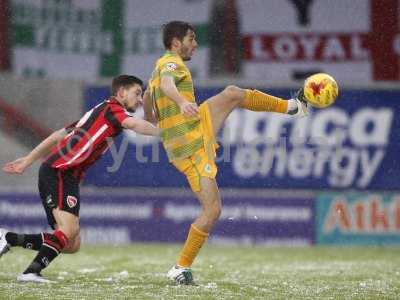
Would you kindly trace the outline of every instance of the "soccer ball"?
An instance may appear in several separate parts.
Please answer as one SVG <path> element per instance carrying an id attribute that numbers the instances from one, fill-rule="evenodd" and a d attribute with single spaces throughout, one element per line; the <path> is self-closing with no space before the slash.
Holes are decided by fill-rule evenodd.
<path id="1" fill-rule="evenodd" d="M 312 75 L 305 80 L 304 87 L 304 95 L 307 101 L 313 106 L 319 108 L 323 108 L 332 105 L 335 101 L 338 95 L 338 85 L 333 77 L 325 73 L 318 73 L 313 75 Z"/>

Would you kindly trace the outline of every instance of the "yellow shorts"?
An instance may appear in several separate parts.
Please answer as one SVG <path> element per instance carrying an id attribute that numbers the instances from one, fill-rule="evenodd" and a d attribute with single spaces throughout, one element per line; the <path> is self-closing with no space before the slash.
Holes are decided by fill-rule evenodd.
<path id="1" fill-rule="evenodd" d="M 217 173 L 217 167 L 215 163 L 216 151 L 218 147 L 214 133 L 211 117 L 208 105 L 206 102 L 200 105 L 199 110 L 200 119 L 203 133 L 204 147 L 198 150 L 193 154 L 187 158 L 175 160 L 171 162 L 178 170 L 186 176 L 191 188 L 194 192 L 198 192 L 201 190 L 200 183 L 200 178 L 202 177 L 215 178 Z"/>

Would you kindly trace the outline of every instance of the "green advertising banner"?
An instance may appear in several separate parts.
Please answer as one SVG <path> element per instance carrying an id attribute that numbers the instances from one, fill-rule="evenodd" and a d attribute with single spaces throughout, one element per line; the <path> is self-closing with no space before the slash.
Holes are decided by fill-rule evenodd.
<path id="1" fill-rule="evenodd" d="M 377 245 L 400 244 L 400 194 L 390 193 L 373 193 L 369 192 L 361 193 L 354 192 L 352 193 L 323 193 L 318 196 L 316 202 L 316 244 L 342 245 Z"/>
<path id="2" fill-rule="evenodd" d="M 205 47 L 207 38 L 207 21 L 209 17 L 209 0 L 197 2 L 178 0 L 167 1 L 149 0 L 145 2 L 134 0 L 82 0 L 78 1 L 38 0 L 11 0 L 11 25 L 13 68 L 14 72 L 23 76 L 86 79 L 91 80 L 103 77 L 111 77 L 123 73 L 129 73 L 134 74 L 147 80 L 151 73 L 155 61 L 163 52 L 161 29 L 163 24 L 171 20 L 180 19 L 193 23 L 196 27 L 197 38 L 200 46 L 191 65 L 193 75 L 207 77 L 208 51 Z"/>
<path id="3" fill-rule="evenodd" d="M 72 0 L 11 0 L 12 67 L 15 74 L 57 78 L 94 79 L 124 73 L 134 74 L 147 80 L 153 68 L 155 61 L 163 52 L 161 26 L 171 20 L 183 20 L 195 25 L 199 47 L 188 65 L 195 79 L 208 79 L 220 76 L 235 75 L 253 82 L 271 85 L 292 82 L 314 72 L 326 72 L 335 77 L 339 82 L 368 83 L 379 80 L 400 80 L 400 35 L 398 23 L 399 18 L 398 1 L 364 0 L 325 1 L 302 1 L 303 5 L 295 5 L 299 1 L 283 0 L 253 0 L 249 1 L 229 0 Z"/>

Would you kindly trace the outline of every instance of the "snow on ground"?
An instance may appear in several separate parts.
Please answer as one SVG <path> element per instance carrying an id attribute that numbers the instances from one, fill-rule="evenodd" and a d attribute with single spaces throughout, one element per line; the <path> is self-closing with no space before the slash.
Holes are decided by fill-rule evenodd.
<path id="1" fill-rule="evenodd" d="M 125 247 L 84 247 L 79 254 L 59 256 L 50 267 L 44 271 L 43 275 L 57 283 L 41 285 L 17 283 L 15 278 L 33 258 L 34 252 L 21 249 L 15 249 L 0 260 L 0 299 L 170 299 L 332 299 L 400 299 L 400 261 L 397 248 L 277 248 L 205 246 L 194 266 L 194 275 L 197 286 L 178 286 L 170 282 L 165 275 L 175 259 L 179 249 L 177 245 L 136 245 Z"/>

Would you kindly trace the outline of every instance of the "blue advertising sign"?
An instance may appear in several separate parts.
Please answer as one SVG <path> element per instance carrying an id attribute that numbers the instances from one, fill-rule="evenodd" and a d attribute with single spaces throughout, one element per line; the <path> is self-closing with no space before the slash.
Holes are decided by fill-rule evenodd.
<path id="1" fill-rule="evenodd" d="M 163 196 L 122 194 L 117 195 L 101 193 L 82 195 L 80 217 L 81 235 L 85 243 L 101 243 L 124 244 L 135 241 L 180 242 L 185 241 L 190 225 L 200 212 L 200 205 L 195 198 L 186 196 L 167 195 Z M 210 237 L 210 242 L 223 244 L 232 243 L 238 244 L 279 245 L 309 245 L 314 242 L 315 226 L 313 199 L 298 197 L 293 198 L 271 197 L 243 197 L 224 197 L 224 206 L 220 219 Z M 30 194 L 0 194 L 0 227 L 13 231 L 26 233 L 41 232 L 48 229 L 46 217 L 38 196 Z"/>
<path id="2" fill-rule="evenodd" d="M 219 136 L 220 147 L 217 159 L 219 168 L 218 182 L 221 187 L 260 188 L 339 189 L 355 189 L 396 190 L 400 189 L 400 161 L 397 156 L 400 151 L 400 141 L 398 134 L 400 127 L 400 90 L 390 91 L 343 90 L 334 106 L 324 109 L 311 109 L 310 115 L 305 118 L 296 118 L 282 114 L 253 112 L 239 109 L 232 112 Z M 169 164 L 164 151 L 158 140 L 140 137 L 126 131 L 103 160 L 88 173 L 86 184 L 104 186 L 133 186 L 174 187 L 187 186 L 184 177 Z M 108 95 L 108 89 L 88 87 L 85 92 L 86 106 L 90 108 Z M 198 89 L 196 98 L 204 100 L 222 89 Z M 292 90 L 268 90 L 272 94 L 287 98 Z"/>
<path id="3" fill-rule="evenodd" d="M 400 244 L 400 194 L 362 193 L 352 192 L 354 193 L 324 193 L 318 196 L 316 204 L 316 244 L 362 245 L 383 244 Z"/>

